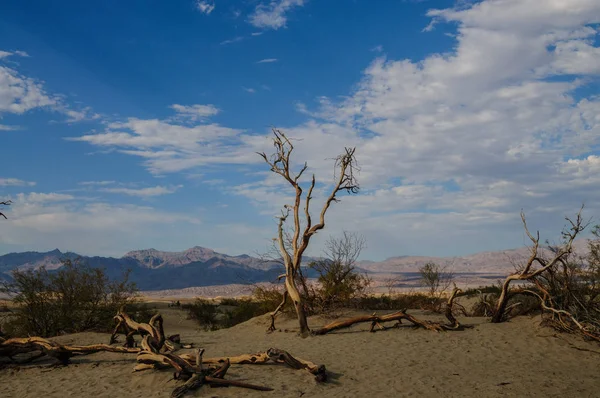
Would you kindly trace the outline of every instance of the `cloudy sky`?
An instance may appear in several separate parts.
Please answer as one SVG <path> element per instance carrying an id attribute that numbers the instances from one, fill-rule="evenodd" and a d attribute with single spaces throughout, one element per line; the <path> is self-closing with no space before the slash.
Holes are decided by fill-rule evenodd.
<path id="1" fill-rule="evenodd" d="M 596 0 L 419 0 L 283 0 L 65 1 L 59 2 L 4 0 L 0 6 L 0 199 L 13 201 L 0 225 L 0 252 L 60 249 L 91 255 L 121 255 L 132 249 L 182 250 L 198 244 L 231 254 L 264 252 L 276 232 L 275 216 L 290 199 L 291 189 L 270 172 L 256 151 L 270 151 L 269 130 L 274 125 L 295 139 L 294 168 L 307 161 L 318 182 L 313 207 L 316 212 L 333 179 L 333 158 L 347 146 L 356 146 L 362 192 L 354 196 L 343 195 L 328 214 L 327 227 L 314 238 L 312 253 L 318 253 L 325 238 L 345 230 L 364 234 L 369 246 L 362 257 L 377 260 L 396 255 L 456 255 L 515 247 L 526 244 L 518 215 L 523 208 L 533 229 L 540 229 L 544 238 L 556 238 L 566 215 L 573 215 L 584 201 L 587 217 L 600 217 L 600 2 Z"/>

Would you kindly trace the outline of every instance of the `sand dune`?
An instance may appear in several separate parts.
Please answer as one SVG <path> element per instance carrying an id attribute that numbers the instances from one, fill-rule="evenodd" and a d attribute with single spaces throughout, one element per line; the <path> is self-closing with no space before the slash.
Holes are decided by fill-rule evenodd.
<path id="1" fill-rule="evenodd" d="M 283 331 L 265 335 L 267 317 L 258 317 L 229 329 L 212 332 L 201 332 L 177 310 L 162 309 L 167 333 L 180 333 L 183 340 L 205 348 L 207 356 L 233 355 L 262 351 L 272 347 L 284 349 L 295 355 L 327 366 L 332 380 L 319 386 L 307 372 L 272 365 L 233 365 L 226 377 L 274 387 L 274 392 L 261 392 L 230 388 L 214 388 L 204 387 L 190 396 L 209 397 L 353 397 L 368 396 L 391 397 L 600 397 L 600 345 L 585 342 L 574 336 L 556 334 L 553 330 L 538 325 L 539 318 L 522 317 L 501 325 L 491 324 L 484 318 L 462 318 L 464 324 L 473 324 L 474 328 L 459 332 L 438 333 L 407 328 L 389 330 L 372 334 L 367 332 L 368 325 L 361 325 L 324 336 L 302 339 L 294 334 L 296 322 L 292 319 L 281 319 L 278 325 Z M 143 397 L 167 397 L 179 382 L 173 381 L 171 371 L 148 371 L 132 373 L 136 354 L 99 353 L 73 359 L 73 364 L 65 368 L 43 368 L 31 365 L 0 370 L 0 383 L 3 397 Z M 62 343 L 88 344 L 108 341 L 108 334 L 94 333 L 80 333 L 55 338 Z M 328 323 L 328 319 L 316 317 L 310 319 L 313 328 Z M 429 319 L 442 318 L 411 311 L 416 315 Z M 575 347 L 593 351 L 581 351 Z"/>

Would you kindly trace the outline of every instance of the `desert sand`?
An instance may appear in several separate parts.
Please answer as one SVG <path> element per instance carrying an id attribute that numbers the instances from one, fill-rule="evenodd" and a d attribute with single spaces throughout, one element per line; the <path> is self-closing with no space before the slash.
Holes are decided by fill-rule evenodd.
<path id="1" fill-rule="evenodd" d="M 193 342 L 196 346 L 205 348 L 207 357 L 259 352 L 274 347 L 283 349 L 298 357 L 326 365 L 331 380 L 319 385 L 308 372 L 275 365 L 232 365 L 226 377 L 272 387 L 275 391 L 263 392 L 234 388 L 212 388 L 205 386 L 189 396 L 212 397 L 358 397 L 366 396 L 395 397 L 600 397 L 600 346 L 539 325 L 540 317 L 520 317 L 503 324 L 490 324 L 486 318 L 458 318 L 462 323 L 475 327 L 462 331 L 439 333 L 406 327 L 370 333 L 366 323 L 326 335 L 302 339 L 295 334 L 296 324 L 294 319 L 280 318 L 277 326 L 282 330 L 267 335 L 268 316 L 257 317 L 232 328 L 211 332 L 200 331 L 194 323 L 185 319 L 185 313 L 160 303 L 159 308 L 164 317 L 166 334 L 180 333 L 183 342 Z M 1 397 L 9 397 L 167 397 L 180 382 L 172 380 L 172 372 L 154 370 L 132 373 L 136 355 L 103 352 L 74 358 L 71 366 L 59 368 L 43 367 L 44 362 L 0 369 Z M 52 340 L 66 344 L 108 343 L 109 333 L 80 333 L 58 337 Z M 312 327 L 322 326 L 332 319 L 314 317 L 309 320 Z M 413 315 L 432 320 L 443 320 L 442 316 L 424 314 L 420 311 L 410 311 Z M 360 314 L 360 312 L 347 312 L 345 316 Z"/>

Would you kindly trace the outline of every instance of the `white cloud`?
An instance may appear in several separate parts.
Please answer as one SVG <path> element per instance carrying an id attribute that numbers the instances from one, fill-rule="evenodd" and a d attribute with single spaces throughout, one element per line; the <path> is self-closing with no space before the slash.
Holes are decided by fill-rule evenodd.
<path id="1" fill-rule="evenodd" d="M 178 189 L 183 187 L 183 185 L 176 186 L 172 186 L 168 187 L 164 186 L 159 186 L 143 188 L 136 189 L 130 188 L 117 187 L 113 188 L 100 188 L 99 190 L 103 192 L 123 194 L 130 196 L 143 197 L 151 197 L 158 196 L 175 193 Z"/>
<path id="2" fill-rule="evenodd" d="M 243 90 L 249 93 L 253 94 L 257 91 L 253 88 L 242 87 Z"/>
<path id="3" fill-rule="evenodd" d="M 72 195 L 56 193 L 41 193 L 31 192 L 33 193 L 25 194 L 21 193 L 17 195 L 17 199 L 16 202 L 20 203 L 24 202 L 31 203 L 58 202 L 73 200 L 74 198 Z"/>
<path id="4" fill-rule="evenodd" d="M 100 186 L 111 185 L 117 183 L 113 180 L 103 180 L 101 181 L 84 181 L 79 183 L 79 185 L 90 186 Z"/>
<path id="5" fill-rule="evenodd" d="M 278 126 L 295 139 L 294 167 L 307 160 L 310 167 L 307 178 L 315 171 L 320 184 L 313 203 L 316 212 L 332 179 L 332 158 L 345 146 L 356 146 L 361 169 L 359 180 L 364 190 L 357 197 L 345 197 L 330 210 L 326 234 L 344 229 L 364 232 L 370 244 L 366 254 L 372 257 L 401 252 L 434 254 L 497 249 L 528 243 L 522 239 L 519 212 L 524 207 L 532 226 L 556 234 L 562 226 L 564 215 L 572 215 L 585 200 L 588 215 L 600 215 L 600 204 L 593 201 L 600 196 L 597 147 L 600 143 L 600 98 L 585 85 L 598 77 L 598 32 L 594 25 L 600 23 L 600 2 L 592 0 L 552 1 L 526 0 L 486 0 L 456 8 L 429 12 L 438 23 L 456 22 L 456 44 L 451 52 L 432 54 L 421 60 L 376 58 L 351 93 L 342 99 L 318 98 L 315 110 L 299 103 L 298 108 L 312 119 L 298 126 Z M 96 145 L 110 146 L 144 158 L 150 171 L 167 173 L 209 164 L 255 164 L 260 160 L 254 151 L 270 150 L 267 138 L 215 125 L 181 126 L 154 120 L 131 119 L 126 123 L 109 127 L 104 133 L 79 138 Z M 258 175 L 255 167 L 248 168 L 248 182 L 224 190 L 248 198 L 264 214 L 275 215 L 287 200 L 285 185 L 263 167 Z"/>
<path id="6" fill-rule="evenodd" d="M 175 110 L 178 116 L 183 119 L 188 119 L 192 121 L 196 121 L 203 120 L 211 116 L 218 114 L 221 111 L 212 104 L 202 105 L 198 104 L 186 106 L 177 104 L 174 104 L 169 107 L 174 110 Z"/>
<path id="7" fill-rule="evenodd" d="M 86 107 L 80 110 L 76 110 L 70 109 L 67 107 L 63 107 L 62 112 L 67 116 L 66 123 L 75 123 L 83 121 L 93 120 L 97 120 L 101 117 L 98 113 L 94 113 L 90 107 Z"/>
<path id="8" fill-rule="evenodd" d="M 271 0 L 270 2 L 258 4 L 253 12 L 249 17 L 250 24 L 257 28 L 268 29 L 272 29 L 276 30 L 286 26 L 287 20 L 287 13 L 292 9 L 296 7 L 300 7 L 305 4 L 305 0 Z"/>
<path id="9" fill-rule="evenodd" d="M 0 131 L 13 131 L 21 129 L 21 127 L 20 126 L 2 125 L 0 123 Z"/>
<path id="10" fill-rule="evenodd" d="M 278 59 L 274 58 L 266 58 L 268 59 L 263 59 L 256 62 L 257 64 L 268 63 L 273 63 L 278 61 Z"/>
<path id="11" fill-rule="evenodd" d="M 221 45 L 225 45 L 234 43 L 239 42 L 244 40 L 244 37 L 242 36 L 238 36 L 236 37 L 231 39 L 225 40 L 219 43 Z"/>
<path id="12" fill-rule="evenodd" d="M 93 120 L 97 119 L 101 116 L 93 112 L 90 107 L 86 107 L 80 110 L 75 110 L 65 102 L 64 98 L 57 95 L 48 94 L 43 86 L 43 82 L 30 77 L 24 76 L 12 67 L 4 66 L 0 64 L 0 116 L 4 113 L 16 114 L 20 115 L 34 109 L 41 108 L 60 113 L 67 116 L 66 122 L 71 123 L 87 120 Z M 16 51 L 12 52 L 0 51 L 0 61 L 4 58 L 11 56 L 30 57 L 25 51 Z M 0 130 L 14 130 L 9 126 L 1 126 Z"/>
<path id="13" fill-rule="evenodd" d="M 164 245 L 164 235 L 166 231 L 178 241 L 189 247 L 193 246 L 193 242 L 201 242 L 197 232 L 200 221 L 195 215 L 163 211 L 149 206 L 139 206 L 128 204 L 111 204 L 99 202 L 57 201 L 41 201 L 34 197 L 24 195 L 10 206 L 9 219 L 0 224 L 0 246 L 5 250 L 50 250 L 58 247 L 63 251 L 69 250 L 83 254 L 120 256 L 130 250 L 159 245 Z"/>
<path id="14" fill-rule="evenodd" d="M 0 178 L 0 186 L 35 186 L 36 184 L 35 182 L 25 181 L 19 179 L 13 178 Z"/>
<path id="15" fill-rule="evenodd" d="M 184 125 L 168 120 L 130 118 L 125 122 L 114 123 L 108 124 L 105 131 L 98 133 L 84 135 L 80 137 L 70 137 L 65 140 L 87 142 L 93 145 L 117 149 L 122 153 L 137 156 L 145 159 L 145 164 L 151 172 L 159 174 L 180 171 L 212 163 L 241 163 L 248 162 L 253 156 L 243 152 L 238 148 L 245 138 L 240 134 L 244 131 L 221 126 L 216 123 Z M 195 120 L 207 114 L 214 113 L 214 109 L 193 108 L 192 112 L 182 113 L 189 119 Z"/>
<path id="16" fill-rule="evenodd" d="M 21 75 L 15 70 L 6 66 L 0 66 L 0 114 L 5 113 L 22 114 L 32 109 L 46 107 L 51 107 L 58 104 L 58 100 L 45 93 L 41 83 L 27 77 Z"/>
<path id="17" fill-rule="evenodd" d="M 205 14 L 208 15 L 215 9 L 215 3 L 210 1 L 202 0 L 196 0 L 196 7 L 200 12 Z"/>

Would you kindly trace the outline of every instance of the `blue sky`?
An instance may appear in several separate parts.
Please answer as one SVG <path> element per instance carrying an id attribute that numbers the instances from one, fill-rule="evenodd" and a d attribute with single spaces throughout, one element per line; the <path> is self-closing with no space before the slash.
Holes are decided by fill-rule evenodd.
<path id="1" fill-rule="evenodd" d="M 599 42 L 600 4 L 593 0 L 486 0 L 482 1 L 320 0 L 177 1 L 27 2 L 8 0 L 0 4 L 0 135 L 4 149 L 0 164 L 0 197 L 15 202 L 6 212 L 9 219 L 0 224 L 0 252 L 59 249 L 94 255 L 121 255 L 130 250 L 152 247 L 163 250 L 181 250 L 198 244 L 231 254 L 263 252 L 277 229 L 274 219 L 292 192 L 267 169 L 255 151 L 270 151 L 268 136 L 271 125 L 297 139 L 296 167 L 307 161 L 320 182 L 312 208 L 317 210 L 332 180 L 332 159 L 346 146 L 357 146 L 362 192 L 355 197 L 346 197 L 332 208 L 326 229 L 314 239 L 312 253 L 317 255 L 326 236 L 346 230 L 363 234 L 368 243 L 364 258 L 377 259 L 406 254 L 455 255 L 520 246 L 525 243 L 518 214 L 522 207 L 545 238 L 556 238 L 564 219 L 586 202 L 586 216 L 600 216 L 600 156 Z"/>

